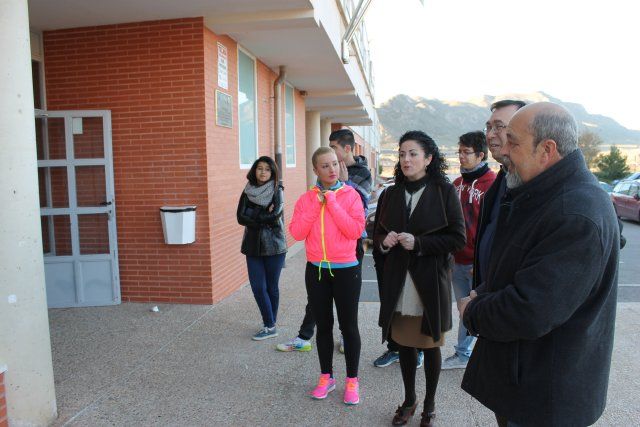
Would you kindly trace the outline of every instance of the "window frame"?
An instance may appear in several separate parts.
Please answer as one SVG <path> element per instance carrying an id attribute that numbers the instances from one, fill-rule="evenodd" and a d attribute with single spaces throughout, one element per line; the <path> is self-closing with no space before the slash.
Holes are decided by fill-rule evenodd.
<path id="1" fill-rule="evenodd" d="M 296 125 L 295 102 L 295 90 L 294 86 L 286 82 L 285 81 L 284 90 L 284 108 L 285 118 L 284 122 L 285 126 L 284 132 L 285 136 L 285 167 L 290 168 L 295 168 L 297 163 L 296 158 L 297 154 L 296 143 Z M 291 88 L 292 126 L 292 138 L 293 158 L 291 164 L 289 161 L 289 157 L 287 149 L 287 122 L 286 118 L 287 110 L 287 88 Z"/>
<path id="2" fill-rule="evenodd" d="M 246 49 L 239 44 L 237 44 L 237 82 L 238 86 L 236 91 L 237 95 L 238 132 L 238 158 L 240 169 L 250 169 L 253 164 L 258 157 L 259 149 L 259 133 L 258 110 L 258 90 L 257 67 L 257 58 Z M 248 57 L 253 61 L 254 92 L 255 98 L 254 106 L 255 128 L 255 143 L 254 160 L 248 164 L 242 163 L 241 134 L 240 98 L 239 100 L 240 90 L 240 53 L 242 53 Z"/>

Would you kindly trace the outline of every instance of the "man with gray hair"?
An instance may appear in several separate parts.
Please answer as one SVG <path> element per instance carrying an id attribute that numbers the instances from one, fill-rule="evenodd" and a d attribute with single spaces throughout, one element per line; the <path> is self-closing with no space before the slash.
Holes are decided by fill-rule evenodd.
<path id="1" fill-rule="evenodd" d="M 619 248 L 619 231 L 611 202 L 587 167 L 577 144 L 577 124 L 566 109 L 554 103 L 537 103 L 521 108 L 511 119 L 507 128 L 507 141 L 500 153 L 508 159 L 507 193 L 501 202 L 497 225 L 484 284 L 461 303 L 461 316 L 465 326 L 478 340 L 467 367 L 461 387 L 494 412 L 500 426 L 584 426 L 593 424 L 601 415 L 605 406 L 614 334 Z"/>

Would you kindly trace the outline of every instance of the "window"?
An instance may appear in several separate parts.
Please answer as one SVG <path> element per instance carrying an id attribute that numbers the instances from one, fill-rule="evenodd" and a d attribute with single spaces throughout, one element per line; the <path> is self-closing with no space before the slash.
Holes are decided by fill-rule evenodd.
<path id="1" fill-rule="evenodd" d="M 286 166 L 295 166 L 296 164 L 295 130 L 295 120 L 294 91 L 292 87 L 288 85 L 285 85 L 285 136 L 286 158 Z"/>
<path id="2" fill-rule="evenodd" d="M 630 183 L 626 182 L 622 182 L 618 184 L 617 184 L 614 190 L 615 193 L 624 194 L 629 194 Z"/>
<path id="3" fill-rule="evenodd" d="M 241 167 L 249 168 L 256 159 L 258 150 L 257 125 L 256 79 L 256 64 L 254 59 L 238 48 L 238 96 L 239 140 L 240 162 Z"/>

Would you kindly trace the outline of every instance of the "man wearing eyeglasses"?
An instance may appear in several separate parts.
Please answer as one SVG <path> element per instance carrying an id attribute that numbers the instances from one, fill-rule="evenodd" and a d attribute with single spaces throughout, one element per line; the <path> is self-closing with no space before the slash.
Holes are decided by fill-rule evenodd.
<path id="1" fill-rule="evenodd" d="M 486 193 L 481 205 L 478 222 L 473 267 L 473 288 L 480 286 L 486 278 L 489 259 L 497 224 L 498 214 L 501 200 L 504 196 L 507 188 L 505 178 L 509 160 L 500 154 L 502 148 L 505 144 L 507 139 L 506 128 L 511 118 L 518 110 L 526 105 L 522 100 L 502 100 L 491 104 L 491 117 L 486 121 L 485 133 L 489 150 L 493 158 L 503 166 L 497 175 L 493 184 Z"/>
<path id="2" fill-rule="evenodd" d="M 460 163 L 461 176 L 455 179 L 453 183 L 458 193 L 464 216 L 467 242 L 465 247 L 460 251 L 454 254 L 455 261 L 452 273 L 452 281 L 454 293 L 457 302 L 469 295 L 472 288 L 472 275 L 477 223 L 480 211 L 480 205 L 486 191 L 490 188 L 496 177 L 496 173 L 489 169 L 487 162 L 488 152 L 487 142 L 484 133 L 480 131 L 466 133 L 459 137 L 458 150 L 458 156 Z M 475 337 L 468 335 L 465 327 L 460 323 L 458 330 L 457 343 L 454 347 L 455 353 L 451 356 L 445 359 L 442 365 L 442 370 L 455 369 L 465 369 L 473 348 L 472 347 Z"/>
<path id="3" fill-rule="evenodd" d="M 462 388 L 495 413 L 499 426 L 587 426 L 595 423 L 605 408 L 615 328 L 619 254 L 619 231 L 612 203 L 588 168 L 578 146 L 578 125 L 567 109 L 557 104 L 542 101 L 520 109 L 507 124 L 507 142 L 500 151 L 509 166 L 505 180 L 508 190 L 500 205 L 499 217 L 484 284 L 460 302 L 463 323 L 478 339 L 462 381 Z"/>

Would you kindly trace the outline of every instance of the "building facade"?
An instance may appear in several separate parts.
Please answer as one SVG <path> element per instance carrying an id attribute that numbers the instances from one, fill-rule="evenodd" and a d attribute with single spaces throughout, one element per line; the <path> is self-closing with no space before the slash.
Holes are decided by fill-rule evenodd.
<path id="1" fill-rule="evenodd" d="M 0 283 L 3 298 L 14 310 L 0 317 L 10 327 L 2 333 L 0 365 L 6 364 L 5 378 L 8 419 L 17 423 L 45 424 L 55 416 L 55 397 L 52 379 L 46 308 L 118 304 L 122 301 L 213 304 L 234 292 L 247 281 L 245 262 L 240 250 L 243 228 L 236 223 L 235 211 L 250 165 L 263 154 L 280 160 L 285 192 L 285 220 L 289 222 L 295 200 L 313 181 L 309 166 L 310 152 L 327 143 L 330 130 L 349 126 L 357 135 L 357 154 L 365 155 L 375 175 L 378 149 L 377 119 L 373 105 L 373 82 L 364 26 L 360 25 L 344 51 L 344 36 L 358 9 L 358 2 L 294 0 L 183 1 L 160 5 L 150 0 L 130 2 L 87 2 L 32 0 L 28 2 L 11 0 L 2 4 L 2 15 L 13 24 L 2 29 L 8 51 L 16 60 L 3 87 L 4 126 L 10 126 L 13 133 L 4 133 L 11 155 L 1 154 L 7 186 L 24 186 L 23 211 L 3 213 L 2 250 L 13 253 L 1 262 L 15 272 Z M 195 208 L 195 241 L 185 244 L 166 244 L 160 212 L 161 207 Z M 32 320 L 31 331 L 43 337 L 36 340 L 15 338 L 11 325 L 23 323 L 25 318 Z M 39 355 L 38 363 L 25 361 L 24 354 Z M 33 92 L 16 104 L 12 95 Z M 16 206 L 16 192 L 2 201 Z M 26 236 L 15 238 L 10 234 L 19 228 Z M 17 242 L 26 242 L 19 251 L 13 250 Z M 20 271 L 30 265 L 29 276 Z M 11 301 L 28 301 L 28 307 Z"/>

